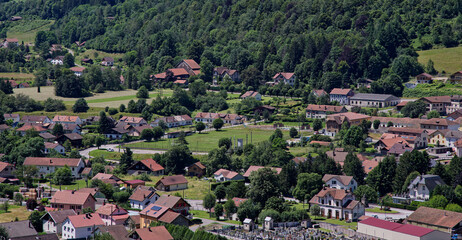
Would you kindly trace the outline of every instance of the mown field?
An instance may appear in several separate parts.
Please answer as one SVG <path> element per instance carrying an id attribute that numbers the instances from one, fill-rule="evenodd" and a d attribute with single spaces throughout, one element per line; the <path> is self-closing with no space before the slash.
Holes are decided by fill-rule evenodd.
<path id="1" fill-rule="evenodd" d="M 440 72 L 445 71 L 448 75 L 458 71 L 462 70 L 462 62 L 460 57 L 462 53 L 462 45 L 461 47 L 447 48 L 434 49 L 422 51 L 418 51 L 419 56 L 418 59 L 419 63 L 426 65 L 430 58 L 434 63 L 435 69 Z"/>
<path id="2" fill-rule="evenodd" d="M 4 209 L 0 211 L 0 223 L 14 221 L 17 217 L 19 221 L 26 220 L 27 220 L 31 212 L 28 211 L 25 206 L 21 206 L 21 207 L 14 205 L 10 205 L 9 211 L 5 213 Z"/>
<path id="3" fill-rule="evenodd" d="M 31 43 L 35 41 L 35 37 L 38 31 L 45 31 L 49 30 L 51 26 L 54 22 L 54 20 L 23 20 L 25 19 L 12 23 L 13 25 L 7 32 L 7 37 L 10 38 L 17 38 L 21 44 L 22 40 L 25 43 Z"/>
<path id="4" fill-rule="evenodd" d="M 27 73 L 9 72 L 0 72 L 0 78 L 7 78 L 12 80 L 16 80 L 20 82 L 23 81 L 30 81 L 34 80 L 35 76 L 33 74 Z"/>
<path id="5" fill-rule="evenodd" d="M 224 138 L 232 138 L 234 143 L 234 138 L 239 139 L 243 139 L 245 145 L 247 139 L 247 143 L 256 143 L 261 142 L 268 139 L 274 131 L 272 130 L 267 130 L 251 128 L 239 127 L 234 127 L 232 128 L 228 128 L 218 131 L 212 131 L 204 132 L 200 134 L 197 133 L 186 137 L 190 149 L 195 152 L 207 152 L 218 147 L 218 143 L 219 139 Z M 170 149 L 173 143 L 174 143 L 174 139 L 163 139 L 159 141 L 145 142 L 140 142 L 128 144 L 123 145 L 126 147 L 135 148 L 158 149 Z M 288 131 L 283 131 L 285 139 L 289 138 L 288 137 Z"/>
<path id="6" fill-rule="evenodd" d="M 114 152 L 109 152 L 106 150 L 101 149 L 92 151 L 88 154 L 92 157 L 104 157 L 104 159 L 115 160 L 120 160 L 122 153 L 123 155 L 123 149 L 119 154 L 119 149 L 114 149 Z M 141 160 L 152 158 L 152 154 L 133 154 L 133 159 L 138 161 Z"/>

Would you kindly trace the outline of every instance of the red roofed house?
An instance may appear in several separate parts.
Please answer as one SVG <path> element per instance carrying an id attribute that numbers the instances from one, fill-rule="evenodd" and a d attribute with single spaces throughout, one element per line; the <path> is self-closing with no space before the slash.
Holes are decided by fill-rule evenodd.
<path id="1" fill-rule="evenodd" d="M 182 175 L 176 175 L 172 176 L 165 176 L 160 179 L 155 185 L 155 186 L 158 190 L 165 191 L 174 191 L 178 190 L 187 189 L 188 187 L 188 182 L 186 178 Z"/>
<path id="2" fill-rule="evenodd" d="M 16 129 L 16 131 L 20 133 L 23 136 L 25 136 L 28 131 L 35 131 L 39 133 L 39 134 L 47 132 L 47 130 L 39 125 L 35 124 L 25 124 L 21 127 Z"/>
<path id="3" fill-rule="evenodd" d="M 165 227 L 166 226 L 158 226 L 156 227 L 150 227 L 137 229 L 131 233 L 130 232 L 129 238 L 135 240 L 174 240 L 174 239 Z"/>
<path id="4" fill-rule="evenodd" d="M 214 174 L 214 178 L 215 178 L 217 182 L 221 182 L 235 180 L 244 180 L 244 177 L 240 174 L 234 171 L 227 170 L 225 169 L 218 169 Z"/>
<path id="5" fill-rule="evenodd" d="M 10 47 L 14 47 L 18 46 L 18 39 L 16 38 L 6 38 L 3 43 L 3 47 L 6 48 Z"/>
<path id="6" fill-rule="evenodd" d="M 122 123 L 130 125 L 133 127 L 137 127 L 140 126 L 145 125 L 148 123 L 143 118 L 139 117 L 137 117 L 123 116 L 123 117 L 119 119 L 119 123 Z"/>
<path id="7" fill-rule="evenodd" d="M 16 170 L 14 166 L 15 165 L 13 165 L 9 163 L 4 162 L 0 162 L 0 177 L 5 178 L 13 178 L 14 176 L 14 171 Z M 2 157 L 1 155 L 0 158 Z"/>
<path id="8" fill-rule="evenodd" d="M 411 214 L 406 219 L 408 223 L 414 225 L 433 229 L 452 234 L 454 233 L 461 234 L 462 232 L 462 213 L 451 211 L 432 208 L 421 206 L 415 211 Z"/>
<path id="9" fill-rule="evenodd" d="M 252 172 L 257 171 L 260 169 L 265 168 L 264 166 L 250 166 L 244 174 L 243 177 L 248 178 L 250 177 L 248 176 L 250 176 Z M 279 175 L 282 170 L 282 168 L 278 168 L 272 167 L 270 168 L 274 171 L 276 171 L 276 174 Z"/>
<path id="10" fill-rule="evenodd" d="M 348 112 L 348 110 L 343 106 L 325 105 L 321 105 L 309 104 L 306 109 L 306 118 L 326 118 L 328 114 L 332 114 Z"/>
<path id="11" fill-rule="evenodd" d="M 85 167 L 84 160 L 77 158 L 58 158 L 36 157 L 26 157 L 25 161 L 24 161 L 23 165 L 28 166 L 36 166 L 41 177 L 42 177 L 48 174 L 53 173 L 59 168 L 66 166 L 70 168 L 72 172 L 72 176 L 75 178 L 80 177 L 80 171 Z"/>
<path id="12" fill-rule="evenodd" d="M 366 174 L 369 174 L 374 168 L 378 166 L 379 162 L 378 161 L 374 159 L 375 160 L 366 160 L 362 161 L 362 165 L 364 170 Z"/>
<path id="13" fill-rule="evenodd" d="M 451 105 L 451 97 L 449 96 L 437 96 L 433 97 L 425 97 L 418 99 L 424 101 L 427 105 L 427 112 L 434 110 L 438 111 L 441 114 L 446 115 L 446 108 Z"/>
<path id="14" fill-rule="evenodd" d="M 129 189 L 134 189 L 139 186 L 145 186 L 145 181 L 136 179 L 134 180 L 130 180 L 124 181 L 124 186 Z"/>
<path id="15" fill-rule="evenodd" d="M 242 124 L 246 119 L 246 117 L 241 115 L 235 114 L 230 114 L 214 113 L 202 112 L 198 112 L 194 118 L 196 122 L 212 123 L 215 119 L 221 118 L 225 124 L 232 124 L 230 125 Z"/>
<path id="16" fill-rule="evenodd" d="M 447 119 L 437 118 L 433 118 L 431 119 L 425 120 L 420 123 L 420 128 L 425 129 L 448 129 L 452 130 L 457 131 L 460 126 L 456 121 L 451 121 Z"/>
<path id="17" fill-rule="evenodd" d="M 186 69 L 182 68 L 172 68 L 170 69 L 169 69 L 165 72 L 157 74 L 154 75 L 155 79 L 160 80 L 168 80 L 173 81 L 181 79 L 188 79 L 190 76 L 189 72 Z"/>
<path id="18" fill-rule="evenodd" d="M 95 213 L 85 214 L 80 215 L 68 216 L 64 222 L 62 228 L 62 239 L 85 239 L 91 236 L 93 231 L 97 228 L 104 225 L 103 221 L 99 215 Z"/>
<path id="19" fill-rule="evenodd" d="M 353 90 L 349 89 L 338 88 L 334 88 L 330 93 L 330 100 L 331 102 L 336 101 L 340 103 L 342 105 L 349 105 L 349 98 L 354 95 L 354 94 Z"/>
<path id="20" fill-rule="evenodd" d="M 151 222 L 163 222 L 183 226 L 189 226 L 189 221 L 186 217 L 181 214 L 174 211 L 168 207 L 159 205 L 153 203 L 143 209 L 140 213 L 140 227 L 145 228 L 150 226 Z"/>
<path id="21" fill-rule="evenodd" d="M 198 162 L 194 163 L 188 167 L 187 174 L 189 176 L 195 176 L 200 177 L 206 174 L 206 168 L 201 162 Z"/>
<path id="22" fill-rule="evenodd" d="M 152 189 L 147 189 L 144 187 L 138 186 L 134 191 L 132 195 L 130 196 L 129 201 L 132 208 L 143 209 L 148 205 L 152 203 L 155 203 L 160 196 Z"/>
<path id="23" fill-rule="evenodd" d="M 163 167 L 154 160 L 152 159 L 144 159 L 146 160 L 137 161 L 135 164 L 128 168 L 127 172 L 131 175 L 138 175 L 144 173 L 150 174 L 156 176 L 164 175 L 164 167 Z"/>
<path id="24" fill-rule="evenodd" d="M 417 84 L 428 84 L 432 83 L 433 76 L 427 73 L 422 73 L 416 76 Z"/>
<path id="25" fill-rule="evenodd" d="M 273 77 L 273 82 L 269 82 L 266 84 L 275 85 L 276 85 L 282 82 L 285 84 L 289 84 L 290 86 L 294 86 L 296 78 L 296 76 L 294 73 L 280 72 L 278 73 L 276 73 Z"/>
<path id="26" fill-rule="evenodd" d="M 29 124 L 41 124 L 52 123 L 52 121 L 46 116 L 30 115 L 26 115 L 21 118 L 20 123 Z"/>
<path id="27" fill-rule="evenodd" d="M 376 239 L 394 240 L 398 239 L 421 240 L 445 239 L 449 240 L 451 238 L 450 234 L 428 228 L 413 225 L 409 224 L 403 224 L 382 220 L 375 218 L 371 217 L 358 222 L 358 227 L 357 232 L 368 235 Z"/>
<path id="28" fill-rule="evenodd" d="M 314 89 L 313 91 L 312 89 L 312 94 L 316 97 L 318 98 L 319 97 L 327 95 L 327 92 L 322 89 L 316 90 L 318 89 Z"/>
<path id="29" fill-rule="evenodd" d="M 111 57 L 104 57 L 102 60 L 101 65 L 106 66 L 113 66 L 114 64 L 114 59 Z"/>
<path id="30" fill-rule="evenodd" d="M 191 206 L 187 201 L 180 197 L 169 195 L 163 195 L 154 203 L 157 205 L 164 206 L 169 208 L 178 213 L 180 213 L 186 216 L 189 215 L 189 210 Z"/>
<path id="31" fill-rule="evenodd" d="M 327 132 L 326 134 L 330 136 L 333 136 L 340 131 L 342 126 L 345 121 L 349 123 L 351 125 L 349 126 L 356 125 L 360 125 L 362 121 L 369 120 L 371 119 L 371 117 L 367 115 L 351 112 L 346 112 L 344 113 L 332 114 L 327 116 L 326 121 L 326 128 Z"/>
<path id="32" fill-rule="evenodd" d="M 351 191 L 357 190 L 356 189 L 358 185 L 354 178 L 351 176 L 339 175 L 325 174 L 322 179 L 326 186 L 332 188 L 341 189 L 345 189 Z"/>
<path id="33" fill-rule="evenodd" d="M 261 101 L 261 96 L 262 98 L 261 94 L 255 91 L 248 91 L 246 92 L 242 95 L 239 97 L 242 99 L 250 98 L 254 98 L 259 101 Z"/>
<path id="34" fill-rule="evenodd" d="M 79 192 L 72 190 L 65 190 L 63 191 L 58 191 L 55 193 L 50 201 L 52 208 L 59 210 L 72 209 L 79 215 L 85 208 L 90 208 L 95 211 L 96 198 L 89 192 Z"/>
<path id="35" fill-rule="evenodd" d="M 74 72 L 75 75 L 79 77 L 83 75 L 84 70 L 86 69 L 85 67 L 81 67 L 75 66 L 76 67 L 72 67 L 69 69 L 73 72 Z"/>
<path id="36" fill-rule="evenodd" d="M 105 183 L 108 184 L 112 184 L 110 185 L 117 186 L 123 184 L 123 181 L 115 175 L 102 173 L 97 173 L 92 179 L 92 180 L 96 180 L 96 179 L 100 180 Z"/>
<path id="37" fill-rule="evenodd" d="M 52 120 L 53 123 L 58 124 L 75 124 L 80 125 L 84 122 L 78 117 L 80 116 L 69 116 L 55 115 L 53 119 Z"/>
<path id="38" fill-rule="evenodd" d="M 392 138 L 386 138 L 380 139 L 376 144 L 375 142 L 375 147 L 377 151 L 383 154 L 387 154 L 390 149 L 396 144 L 399 144 L 408 147 L 410 147 L 410 145 L 404 138 L 400 137 L 394 137 Z"/>
<path id="39" fill-rule="evenodd" d="M 95 213 L 99 214 L 106 226 L 113 225 L 123 225 L 125 221 L 129 216 L 128 211 L 118 206 L 119 205 L 111 204 L 108 203 L 98 208 Z"/>
<path id="40" fill-rule="evenodd" d="M 70 209 L 71 210 L 50 211 L 45 214 L 41 218 L 43 225 L 43 231 L 47 233 L 56 233 L 61 236 L 62 230 L 62 225 L 65 220 L 69 216 L 77 215 L 74 210 Z"/>
<path id="41" fill-rule="evenodd" d="M 200 65 L 195 61 L 192 59 L 184 59 L 186 60 L 182 60 L 176 67 L 177 68 L 182 68 L 186 70 L 191 76 L 199 75 L 201 73 L 200 69 L 201 69 Z"/>
<path id="42" fill-rule="evenodd" d="M 52 143 L 53 142 L 45 142 L 44 144 L 45 146 L 44 153 L 47 154 L 51 152 L 51 150 L 54 150 L 59 153 L 64 154 L 65 154 L 65 148 L 60 144 L 56 142 Z"/>
<path id="43" fill-rule="evenodd" d="M 321 210 L 321 216 L 324 216 L 328 218 L 332 218 L 356 221 L 360 217 L 365 214 L 365 208 L 363 204 L 359 201 L 355 200 L 355 198 L 351 191 L 342 189 L 330 188 L 325 187 L 308 202 L 311 204 L 315 204 L 320 206 Z"/>

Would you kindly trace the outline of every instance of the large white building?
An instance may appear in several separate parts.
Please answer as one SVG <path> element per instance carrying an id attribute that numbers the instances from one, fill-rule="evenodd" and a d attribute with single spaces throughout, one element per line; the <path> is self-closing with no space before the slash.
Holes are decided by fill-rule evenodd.
<path id="1" fill-rule="evenodd" d="M 422 176 L 418 176 L 409 184 L 408 188 L 409 192 L 409 197 L 414 200 L 427 200 L 430 198 L 430 194 L 431 192 L 436 186 L 441 185 L 445 185 L 444 181 L 442 180 L 440 176 L 436 175 L 420 175 Z"/>
<path id="2" fill-rule="evenodd" d="M 354 221 L 358 219 L 365 214 L 365 209 L 364 204 L 359 201 L 355 200 L 355 198 L 351 191 L 333 188 L 325 187 L 308 202 L 312 204 L 318 205 L 321 209 L 321 216 L 338 219 L 350 220 Z"/>
<path id="3" fill-rule="evenodd" d="M 62 239 L 85 239 L 91 236 L 92 232 L 97 228 L 105 225 L 99 214 L 95 213 L 90 214 L 85 214 L 72 216 L 68 216 L 64 222 L 62 228 Z"/>
<path id="4" fill-rule="evenodd" d="M 76 178 L 80 177 L 80 172 L 85 166 L 84 161 L 79 158 L 59 158 L 37 157 L 27 157 L 25 160 L 23 165 L 28 166 L 36 166 L 39 174 L 43 177 L 48 174 L 53 173 L 58 169 L 68 165 L 72 172 L 72 176 Z"/>
<path id="5" fill-rule="evenodd" d="M 322 179 L 326 186 L 332 188 L 340 189 L 344 189 L 352 191 L 356 190 L 357 186 L 357 183 L 352 176 L 338 175 L 325 174 Z"/>

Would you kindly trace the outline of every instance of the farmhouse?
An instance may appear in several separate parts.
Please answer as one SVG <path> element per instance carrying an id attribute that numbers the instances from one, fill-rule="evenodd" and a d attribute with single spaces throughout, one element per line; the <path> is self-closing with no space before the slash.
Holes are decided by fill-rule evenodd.
<path id="1" fill-rule="evenodd" d="M 240 96 L 241 99 L 254 98 L 259 101 L 261 101 L 261 97 L 262 98 L 261 94 L 255 91 L 248 91 L 246 92 Z"/>
<path id="2" fill-rule="evenodd" d="M 342 105 L 349 105 L 350 103 L 349 98 L 354 95 L 354 94 L 353 90 L 349 89 L 334 88 L 330 93 L 330 100 L 331 102 L 336 101 L 340 103 Z"/>
<path id="3" fill-rule="evenodd" d="M 70 210 L 68 209 L 74 210 L 78 214 L 82 213 L 83 209 L 88 208 L 95 210 L 95 206 L 96 200 L 94 196 L 90 193 L 86 192 L 79 192 L 72 190 L 66 190 L 62 191 L 57 191 L 53 196 L 51 200 L 50 200 L 52 208 L 59 210 Z"/>
<path id="4" fill-rule="evenodd" d="M 73 178 L 79 178 L 81 170 L 85 167 L 84 163 L 81 159 L 77 158 L 58 158 L 36 157 L 26 157 L 23 165 L 28 166 L 36 166 L 38 170 L 39 176 L 43 177 L 48 174 L 53 173 L 58 169 L 67 166 L 71 169 Z"/>
<path id="5" fill-rule="evenodd" d="M 102 60 L 101 65 L 106 66 L 113 66 L 114 64 L 114 59 L 111 57 L 104 57 Z"/>
<path id="6" fill-rule="evenodd" d="M 433 77 L 433 76 L 427 73 L 422 73 L 416 76 L 416 80 L 417 84 L 428 84 L 432 83 Z"/>
<path id="7" fill-rule="evenodd" d="M 175 175 L 173 176 L 165 176 L 160 179 L 155 185 L 156 188 L 162 191 L 174 191 L 178 190 L 187 189 L 188 187 L 188 182 L 186 178 L 182 175 Z"/>
<path id="8" fill-rule="evenodd" d="M 306 118 L 326 118 L 328 114 L 343 113 L 349 111 L 343 106 L 325 105 L 321 105 L 309 104 L 306 109 Z"/>
<path id="9" fill-rule="evenodd" d="M 175 67 L 178 68 L 182 68 L 186 70 L 189 74 L 191 76 L 199 75 L 201 72 L 201 68 L 199 64 L 195 61 L 192 59 L 184 59 Z"/>
<path id="10" fill-rule="evenodd" d="M 128 168 L 128 174 L 133 175 L 138 175 L 144 173 L 151 174 L 155 176 L 163 175 L 164 173 L 164 167 L 163 167 L 154 160 L 152 159 L 143 159 L 145 160 L 137 161 L 135 164 Z"/>
<path id="11" fill-rule="evenodd" d="M 393 106 L 397 105 L 400 102 L 400 98 L 387 94 L 376 94 L 362 93 L 358 93 L 353 96 L 350 97 L 349 101 L 351 106 L 366 107 L 370 107 L 381 108 Z"/>

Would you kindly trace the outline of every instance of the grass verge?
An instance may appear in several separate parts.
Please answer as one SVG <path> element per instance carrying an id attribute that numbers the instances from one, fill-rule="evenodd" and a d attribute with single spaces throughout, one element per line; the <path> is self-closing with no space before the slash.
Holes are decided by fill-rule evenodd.
<path id="1" fill-rule="evenodd" d="M 1 211 L 0 212 L 0 222 L 9 222 L 14 221 L 17 217 L 19 221 L 26 220 L 27 220 L 30 214 L 30 212 L 25 208 L 27 207 L 23 206 L 10 205 L 10 208 L 6 214 L 3 210 Z"/>
<path id="2" fill-rule="evenodd" d="M 109 152 L 105 150 L 99 149 L 101 150 L 94 150 L 89 153 L 90 156 L 93 157 L 104 157 L 105 159 L 116 160 L 120 160 L 121 156 L 123 153 L 123 151 L 119 153 L 118 150 L 119 149 L 114 149 L 114 152 Z M 152 158 L 152 154 L 133 154 L 133 159 L 138 161 L 141 160 Z"/>
<path id="3" fill-rule="evenodd" d="M 374 207 L 376 208 L 372 208 L 366 209 L 366 212 L 381 213 L 386 213 L 391 214 L 398 213 L 398 211 L 393 210 L 385 211 L 387 210 L 382 210 L 378 207 Z"/>

